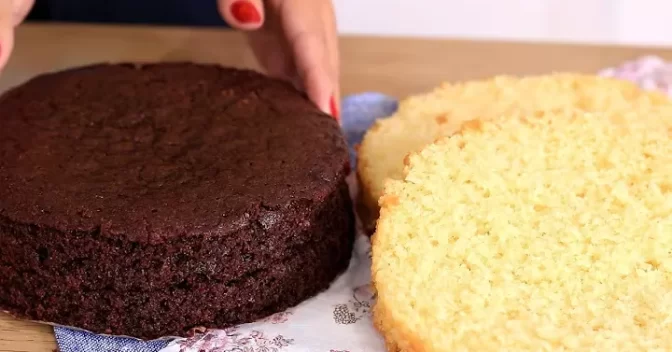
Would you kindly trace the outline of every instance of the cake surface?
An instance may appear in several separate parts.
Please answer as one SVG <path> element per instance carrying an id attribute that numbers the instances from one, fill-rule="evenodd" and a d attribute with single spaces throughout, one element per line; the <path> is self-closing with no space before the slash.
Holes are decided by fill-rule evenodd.
<path id="1" fill-rule="evenodd" d="M 403 159 L 410 152 L 415 152 L 440 137 L 450 135 L 465 121 L 476 119 L 489 119 L 518 110 L 531 112 L 570 108 L 590 111 L 607 111 L 628 108 L 638 109 L 671 104 L 666 96 L 656 92 L 646 92 L 629 82 L 587 75 L 559 73 L 550 75 L 523 77 L 502 76 L 484 80 L 443 85 L 428 93 L 410 97 L 402 101 L 397 112 L 389 118 L 380 120 L 367 132 L 359 149 L 357 168 L 360 185 L 360 213 L 367 228 L 373 229 L 378 215 L 378 199 L 382 195 L 385 179 L 399 179 L 403 174 Z"/>
<path id="2" fill-rule="evenodd" d="M 373 242 L 373 281 L 378 296 L 373 316 L 391 351 L 662 351 L 672 349 L 670 310 L 672 306 L 672 163 L 672 108 L 662 108 L 643 113 L 589 113 L 578 111 L 553 111 L 531 115 L 517 113 L 491 121 L 470 121 L 457 128 L 457 132 L 409 156 L 402 179 L 388 182 L 380 200 L 381 212 Z"/>
<path id="3" fill-rule="evenodd" d="M 96 332 L 145 338 L 182 335 L 197 327 L 219 328 L 252 321 L 291 307 L 327 288 L 333 279 L 348 266 L 353 241 L 354 218 L 346 180 L 349 166 L 347 147 L 337 122 L 313 106 L 305 97 L 286 83 L 249 71 L 186 63 L 94 65 L 40 76 L 0 96 L 2 127 L 0 131 L 0 309 L 26 318 L 82 328 Z"/>

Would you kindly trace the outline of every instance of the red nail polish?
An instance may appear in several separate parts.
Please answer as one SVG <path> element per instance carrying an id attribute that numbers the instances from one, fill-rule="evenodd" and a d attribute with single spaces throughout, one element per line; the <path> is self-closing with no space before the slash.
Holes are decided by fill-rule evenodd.
<path id="1" fill-rule="evenodd" d="M 230 9 L 232 14 L 234 18 L 242 24 L 253 24 L 261 22 L 261 16 L 255 5 L 254 5 L 248 1 L 241 0 L 233 3 Z"/>
<path id="2" fill-rule="evenodd" d="M 336 120 L 340 121 L 340 119 L 338 107 L 335 100 L 335 98 L 332 94 L 330 101 L 330 106 L 331 114 Z"/>

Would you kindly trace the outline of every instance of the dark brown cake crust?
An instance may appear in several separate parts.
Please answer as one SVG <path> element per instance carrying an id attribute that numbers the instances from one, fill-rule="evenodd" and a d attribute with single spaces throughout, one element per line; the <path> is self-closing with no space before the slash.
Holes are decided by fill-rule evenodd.
<path id="1" fill-rule="evenodd" d="M 324 289 L 348 266 L 353 243 L 354 221 L 347 185 L 348 151 L 337 122 L 321 112 L 289 85 L 250 71 L 227 69 L 215 65 L 174 64 L 143 65 L 99 65 L 40 76 L 0 97 L 0 308 L 27 318 L 83 328 L 96 332 L 149 338 L 180 335 L 197 326 L 221 328 L 255 320 L 297 304 Z"/>

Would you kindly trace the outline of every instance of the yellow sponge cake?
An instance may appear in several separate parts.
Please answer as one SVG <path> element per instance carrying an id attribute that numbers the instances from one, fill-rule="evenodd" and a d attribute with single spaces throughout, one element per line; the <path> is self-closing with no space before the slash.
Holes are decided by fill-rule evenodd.
<path id="1" fill-rule="evenodd" d="M 453 134 L 410 154 L 399 180 L 388 181 L 380 201 L 380 216 L 373 239 L 373 282 L 378 296 L 374 312 L 375 324 L 385 337 L 389 351 L 415 352 L 452 351 L 672 351 L 672 130 L 672 108 L 662 107 L 644 111 L 587 113 L 578 109 L 551 109 L 533 114 L 514 112 L 502 117 L 454 124 Z M 613 83 L 592 79 L 610 88 L 601 102 L 596 98 L 584 107 L 609 111 L 608 101 L 618 101 Z M 658 96 L 624 91 L 621 104 L 637 99 L 658 103 Z M 417 100 L 411 100 L 389 124 L 404 124 Z M 581 105 L 565 96 L 563 105 Z M 431 114 L 440 115 L 441 109 L 437 107 Z M 428 121 L 430 114 L 417 117 Z"/>

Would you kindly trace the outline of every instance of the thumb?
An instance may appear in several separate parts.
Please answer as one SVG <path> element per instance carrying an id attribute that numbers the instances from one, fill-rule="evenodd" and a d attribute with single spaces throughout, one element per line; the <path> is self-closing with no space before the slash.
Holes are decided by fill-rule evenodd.
<path id="1" fill-rule="evenodd" d="M 264 19 L 264 9 L 262 0 L 218 0 L 218 8 L 220 13 L 228 24 L 237 29 L 242 30 L 253 30 L 258 29 L 263 25 Z"/>

